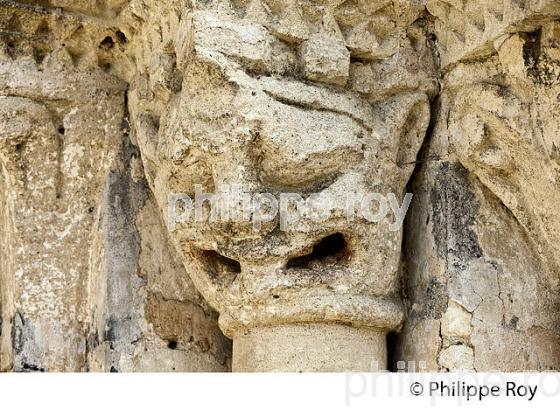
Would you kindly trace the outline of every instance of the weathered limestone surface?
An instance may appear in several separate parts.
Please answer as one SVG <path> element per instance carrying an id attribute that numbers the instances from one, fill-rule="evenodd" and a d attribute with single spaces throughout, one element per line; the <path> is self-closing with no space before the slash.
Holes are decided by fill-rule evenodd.
<path id="1" fill-rule="evenodd" d="M 2 57 L 0 63 L 0 154 L 2 170 L 2 268 L 0 276 L 2 327 L 0 364 L 3 370 L 28 371 L 173 371 L 223 371 L 229 368 L 230 345 L 217 328 L 216 315 L 200 297 L 168 242 L 167 235 L 148 192 L 138 150 L 130 143 L 126 101 L 127 82 L 110 72 L 109 54 L 126 37 L 114 28 L 109 29 L 87 16 L 46 8 L 28 8 L 20 4 L 2 4 Z M 115 43 L 106 39 L 114 35 Z"/>
<path id="2" fill-rule="evenodd" d="M 560 369 L 560 156 L 560 5 L 557 0 L 208 0 L 204 1 L 102 0 L 1 0 L 0 5 L 0 370 L 5 371 L 231 371 L 335 371 L 403 368 L 395 361 L 408 361 L 408 368 L 446 371 L 539 370 Z M 250 220 L 214 220 L 207 203 L 197 219 L 172 223 L 168 211 L 169 193 L 212 193 L 228 185 L 250 195 L 294 193 L 330 203 L 330 211 L 320 222 L 307 215 L 284 228 L 278 218 L 264 222 L 258 231 Z M 403 229 L 392 230 L 390 221 L 375 223 L 346 217 L 348 193 L 394 193 L 401 204 L 406 191 L 414 194 Z M 229 201 L 223 208 L 231 215 L 244 209 L 242 203 Z"/>
<path id="3" fill-rule="evenodd" d="M 435 107 L 434 128 L 414 181 L 416 200 L 412 205 L 408 225 L 405 290 L 409 314 L 398 344 L 398 359 L 408 361 L 421 356 L 428 369 L 469 370 L 485 371 L 498 370 L 514 371 L 558 369 L 560 324 L 558 247 L 560 227 L 557 210 L 559 185 L 558 140 L 560 128 L 558 104 L 560 63 L 558 14 L 560 6 L 557 2 L 527 2 L 523 14 L 513 7 L 469 15 L 468 1 L 463 8 L 443 2 L 434 2 L 437 7 L 436 34 L 450 24 L 461 29 L 448 36 L 439 51 L 444 69 L 442 73 L 442 92 Z M 429 354 L 420 351 L 419 343 L 432 346 Z M 469 46 L 460 49 L 453 44 L 459 39 Z M 475 14 L 484 19 L 473 28 Z M 492 24 L 492 15 L 499 17 L 500 26 Z M 480 2 L 477 8 L 487 10 L 489 6 Z"/>

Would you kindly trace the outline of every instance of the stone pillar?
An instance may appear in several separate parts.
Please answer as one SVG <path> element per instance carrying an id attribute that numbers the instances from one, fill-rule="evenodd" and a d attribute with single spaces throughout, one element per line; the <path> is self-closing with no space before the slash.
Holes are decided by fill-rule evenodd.
<path id="1" fill-rule="evenodd" d="M 339 324 L 312 323 L 308 324 L 290 324 L 266 327 L 256 327 L 234 339 L 232 370 L 238 372 L 276 372 L 280 371 L 295 372 L 318 372 L 361 371 L 365 372 L 385 369 L 387 365 L 386 332 L 380 329 L 370 328 L 357 328 Z"/>

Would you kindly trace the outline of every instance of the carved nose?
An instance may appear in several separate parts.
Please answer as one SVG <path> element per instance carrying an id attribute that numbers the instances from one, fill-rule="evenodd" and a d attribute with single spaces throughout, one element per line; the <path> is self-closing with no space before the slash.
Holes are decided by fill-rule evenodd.
<path id="1" fill-rule="evenodd" d="M 221 221 L 219 229 L 224 230 L 240 239 L 265 234 L 275 228 L 277 224 L 275 216 L 268 219 L 258 227 L 258 232 L 256 232 L 254 222 L 255 218 L 254 213 L 255 206 L 260 209 L 256 204 L 259 195 L 272 193 L 269 187 L 262 183 L 259 178 L 259 168 L 255 164 L 253 156 L 250 151 L 231 150 L 214 159 L 212 166 L 215 193 L 217 198 Z"/>

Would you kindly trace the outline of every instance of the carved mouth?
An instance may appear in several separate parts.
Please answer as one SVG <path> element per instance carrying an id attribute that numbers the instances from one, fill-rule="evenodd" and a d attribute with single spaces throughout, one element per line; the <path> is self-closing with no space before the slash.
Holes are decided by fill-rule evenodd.
<path id="1" fill-rule="evenodd" d="M 291 270 L 314 270 L 326 266 L 333 266 L 345 264 L 351 259 L 352 252 L 349 248 L 345 237 L 342 233 L 338 232 L 324 237 L 315 243 L 309 252 L 290 258 L 286 264 L 286 269 Z M 223 255 L 214 250 L 202 250 L 201 255 L 205 264 L 216 278 L 223 277 L 234 277 L 242 271 L 240 262 L 232 258 Z"/>
<path id="2" fill-rule="evenodd" d="M 347 262 L 350 258 L 351 252 L 348 248 L 347 242 L 343 234 L 339 233 L 336 233 L 323 238 L 313 246 L 312 251 L 304 255 L 295 257 L 287 261 L 286 268 L 289 269 L 313 269 L 323 265 L 334 265 Z"/>

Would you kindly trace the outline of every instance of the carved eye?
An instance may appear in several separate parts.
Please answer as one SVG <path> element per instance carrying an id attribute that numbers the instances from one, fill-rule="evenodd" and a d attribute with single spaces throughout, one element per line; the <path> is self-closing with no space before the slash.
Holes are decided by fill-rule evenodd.
<path id="1" fill-rule="evenodd" d="M 462 135 L 461 139 L 454 144 L 465 153 L 469 155 L 472 160 L 488 168 L 504 172 L 512 170 L 514 166 L 512 157 L 500 142 L 500 134 L 511 131 L 502 125 L 498 124 L 492 124 L 500 120 L 493 118 L 486 120 L 480 116 L 470 114 L 461 118 L 460 123 L 461 130 L 455 133 L 457 136 Z M 463 136 L 470 135 L 466 138 Z"/>
<path id="2" fill-rule="evenodd" d="M 292 258 L 287 262 L 287 268 L 300 268 L 311 269 L 314 267 L 321 267 L 328 263 L 332 265 L 347 262 L 351 257 L 351 252 L 348 248 L 347 242 L 343 234 L 339 233 L 336 233 L 325 237 L 315 244 L 310 252 L 303 255 Z"/>
<path id="3" fill-rule="evenodd" d="M 515 159 L 519 152 L 533 143 L 531 130 L 525 128 L 530 124 L 530 119 L 526 117 L 525 111 L 518 100 L 498 87 L 485 85 L 477 88 L 461 91 L 456 99 L 454 108 L 449 117 L 451 139 L 451 143 L 459 157 L 466 163 L 471 163 L 492 172 L 509 173 L 516 168 Z"/>

